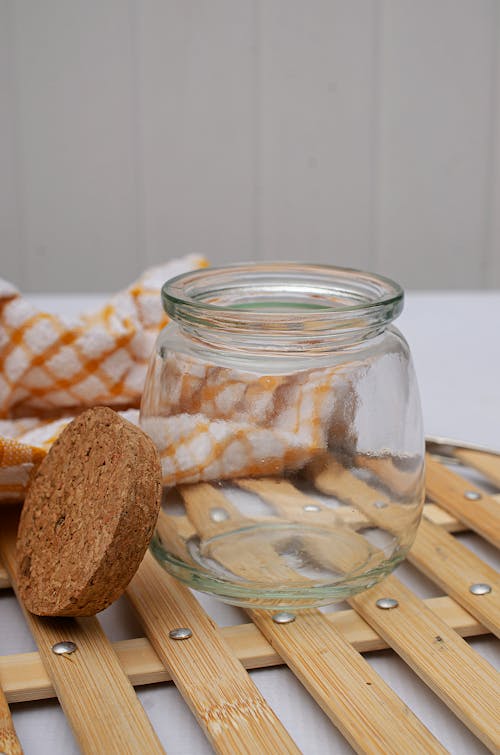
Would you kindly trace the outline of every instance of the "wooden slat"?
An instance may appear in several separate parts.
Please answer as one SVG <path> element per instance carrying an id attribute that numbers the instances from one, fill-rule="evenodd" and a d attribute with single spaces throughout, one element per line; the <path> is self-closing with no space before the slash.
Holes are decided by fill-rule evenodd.
<path id="1" fill-rule="evenodd" d="M 479 488 L 452 471 L 427 456 L 426 465 L 426 487 L 428 496 L 451 514 L 464 522 L 472 529 L 494 545 L 500 548 L 500 505 Z M 479 500 L 469 501 L 464 496 L 465 491 L 473 491 L 482 495 Z"/>
<path id="2" fill-rule="evenodd" d="M 106 636 L 95 618 L 67 619 L 51 619 L 34 616 L 23 608 L 24 615 L 39 649 L 40 655 L 68 720 L 83 753 L 104 752 L 117 755 L 142 753 L 147 754 L 164 752 L 150 723 Z M 15 589 L 15 537 L 18 518 L 4 510 L 2 514 L 2 527 L 0 531 L 0 552 Z M 55 655 L 51 649 L 54 643 L 71 639 L 77 644 L 78 650 L 71 656 Z"/>
<path id="3" fill-rule="evenodd" d="M 0 677 L 7 699 L 11 703 L 55 697 L 55 692 L 37 652 L 0 656 Z M 142 685 L 172 680 L 170 674 L 158 657 L 147 638 L 138 638 L 113 643 L 114 649 L 124 669 L 133 685 Z M 254 625 L 252 623 L 220 628 L 221 633 L 245 668 L 250 669 L 279 665 L 283 662 L 280 657 Z M 352 646 L 361 653 L 387 649 L 387 644 L 353 609 L 328 613 L 326 617 Z M 444 595 L 424 601 L 438 616 L 463 637 L 486 635 L 489 631 L 453 600 Z"/>
<path id="4" fill-rule="evenodd" d="M 270 708 L 214 624 L 187 588 L 162 570 L 149 552 L 127 590 L 127 594 L 137 611 L 150 642 L 163 662 L 169 669 L 175 683 L 216 751 L 222 753 L 292 753 L 299 752 L 279 720 Z M 169 631 L 178 627 L 189 627 L 194 634 L 189 640 L 176 641 L 169 638 Z"/>
<path id="5" fill-rule="evenodd" d="M 327 507 L 316 498 L 306 494 L 296 488 L 290 481 L 280 478 L 245 478 L 236 481 L 238 487 L 255 494 L 272 505 L 281 516 L 286 518 L 290 521 L 312 524 L 318 524 L 330 528 L 335 527 L 355 531 L 368 525 L 369 521 L 366 516 L 348 506 L 340 506 L 336 508 Z M 319 510 L 309 514 L 303 507 L 309 504 L 317 506 Z"/>
<path id="6" fill-rule="evenodd" d="M 437 584 L 450 596 L 459 603 L 493 633 L 500 637 L 500 577 L 497 571 L 488 565 L 470 550 L 452 536 L 424 518 L 421 522 L 415 541 L 407 557 L 410 562 L 429 578 Z M 488 583 L 492 588 L 492 593 L 478 596 L 471 593 L 469 588 L 472 583 Z"/>
<path id="7" fill-rule="evenodd" d="M 365 571 L 376 567 L 384 557 L 381 552 L 375 552 L 366 539 L 357 533 L 358 528 L 368 526 L 369 521 L 364 515 L 348 506 L 340 506 L 336 508 L 329 508 L 316 498 L 306 495 L 287 480 L 274 478 L 238 479 L 238 487 L 254 494 L 271 505 L 284 521 L 301 524 L 307 527 L 320 527 L 328 537 L 318 542 L 313 539 L 307 546 L 308 553 L 318 563 L 332 572 L 332 582 L 335 578 L 334 573 L 341 575 L 350 572 L 362 563 Z M 278 557 L 274 550 L 268 555 L 274 565 Z M 310 513 L 304 508 L 312 504 L 318 509 Z"/>
<path id="8" fill-rule="evenodd" d="M 350 604 L 385 638 L 387 642 L 478 738 L 493 751 L 500 750 L 500 708 L 497 697 L 500 686 L 500 674 L 426 606 L 392 575 L 375 587 L 350 599 Z M 400 603 L 397 608 L 390 610 L 379 609 L 376 605 L 376 600 L 387 596 L 395 599 Z"/>
<path id="9" fill-rule="evenodd" d="M 420 501 L 404 506 L 394 500 L 391 495 L 382 491 L 359 478 L 332 457 L 320 459 L 310 464 L 307 472 L 317 489 L 326 495 L 333 496 L 345 503 L 349 503 L 364 514 L 369 520 L 387 531 L 399 536 L 401 532 L 405 532 L 414 525 L 421 505 Z M 385 507 L 380 507 L 381 502 Z"/>
<path id="10" fill-rule="evenodd" d="M 371 486 L 366 482 L 357 478 L 332 459 L 325 464 L 321 463 L 316 469 L 312 466 L 310 472 L 319 489 L 326 494 L 344 496 L 345 500 L 351 500 L 356 506 L 363 507 L 363 511 L 370 520 L 376 522 L 386 528 L 390 527 L 395 515 L 401 511 L 401 505 L 393 502 L 390 496 Z M 469 529 L 467 524 L 434 503 L 428 502 L 424 505 L 424 511 L 427 518 L 449 532 L 459 532 Z M 374 502 L 382 502 L 386 504 L 386 508 L 373 511 Z"/>
<path id="11" fill-rule="evenodd" d="M 423 511 L 424 515 L 426 518 L 450 533 L 462 532 L 468 529 L 467 525 L 452 516 L 437 505 L 433 503 L 425 503 Z"/>
<path id="12" fill-rule="evenodd" d="M 192 537 L 196 535 L 196 531 L 185 515 L 173 517 L 160 510 L 157 523 L 155 536 L 159 538 L 164 548 L 177 558 L 194 567 L 196 565 L 186 545 L 187 541 Z"/>
<path id="13" fill-rule="evenodd" d="M 428 520 L 438 525 L 449 532 L 461 532 L 468 529 L 466 525 L 449 514 L 434 503 L 426 503 L 424 506 L 424 514 Z M 366 525 L 369 520 L 365 515 L 355 509 L 346 506 L 339 510 L 329 509 L 331 517 L 334 511 L 337 520 L 336 524 L 340 523 L 353 529 L 357 529 Z M 261 480 L 239 480 L 238 485 L 245 489 L 260 492 Z M 303 505 L 306 501 L 303 499 L 310 498 L 310 497 L 301 493 Z M 300 492 L 290 484 L 290 488 L 294 491 L 293 495 Z M 310 501 L 321 506 L 321 502 L 316 499 Z M 283 505 L 288 508 L 288 502 L 284 498 Z M 278 498 L 274 501 L 278 504 Z M 308 519 L 311 520 L 310 514 Z"/>
<path id="14" fill-rule="evenodd" d="M 0 752 L 3 755 L 22 755 L 22 750 L 21 745 L 17 737 L 8 705 L 5 695 L 0 687 Z"/>
<path id="15" fill-rule="evenodd" d="M 225 530 L 233 530 L 257 523 L 256 521 L 243 516 L 237 508 L 223 493 L 207 483 L 178 486 L 185 505 L 187 514 L 197 534 L 205 539 L 223 534 Z M 233 535 L 232 541 L 226 549 L 223 544 L 218 546 L 217 559 L 228 569 L 243 579 L 268 583 L 287 582 L 306 583 L 310 581 L 299 575 L 280 560 L 276 560 L 276 554 L 271 544 L 266 542 L 256 543 L 251 552 L 236 548 Z M 228 518 L 222 522 L 214 522 L 209 514 L 213 508 L 224 509 Z M 268 516 L 267 521 L 279 523 L 280 519 Z M 273 570 L 271 574 L 268 565 L 273 562 Z M 263 523 L 264 518 L 260 518 L 258 522 Z"/>
<path id="16" fill-rule="evenodd" d="M 487 478 L 500 489 L 500 456 L 496 454 L 492 454 L 484 452 L 467 449 L 456 449 L 453 455 L 466 465 L 477 470 Z"/>
<path id="17" fill-rule="evenodd" d="M 290 668 L 357 752 L 400 755 L 409 752 L 442 753 L 446 751 L 441 745 L 368 664 L 326 619 L 322 613 L 314 610 L 301 613 L 292 624 L 277 625 L 269 612 L 250 610 L 250 616 Z"/>
<path id="18" fill-rule="evenodd" d="M 37 700 L 55 697 L 55 692 L 38 652 L 0 656 L 0 679 L 9 703 Z M 113 647 L 125 672 L 134 686 L 170 681 L 171 675 L 157 655 L 146 637 L 114 642 Z M 260 668 L 279 665 L 284 662 L 253 623 L 220 628 L 220 632 L 244 667 L 248 669 Z M 353 609 L 326 613 L 326 618 L 358 652 L 368 652 L 388 649 L 388 645 Z M 464 637 L 484 635 L 490 632 L 453 600 L 445 595 L 428 599 L 423 602 L 450 627 Z"/>

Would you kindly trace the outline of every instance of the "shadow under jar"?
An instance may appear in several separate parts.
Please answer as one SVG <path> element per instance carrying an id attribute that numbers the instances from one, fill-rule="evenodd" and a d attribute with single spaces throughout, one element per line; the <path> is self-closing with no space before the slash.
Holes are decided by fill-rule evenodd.
<path id="1" fill-rule="evenodd" d="M 374 585 L 395 568 L 412 544 L 421 515 L 424 495 L 424 444 L 418 391 L 407 342 L 391 323 L 403 309 L 403 291 L 395 282 L 369 273 L 335 267 L 289 263 L 256 263 L 209 269 L 181 275 L 167 282 L 162 289 L 163 306 L 171 319 L 158 338 L 150 366 L 141 407 L 141 426 L 154 440 L 162 461 L 164 492 L 162 508 L 151 548 L 163 568 L 195 589 L 213 594 L 232 605 L 294 610 L 333 603 Z"/>

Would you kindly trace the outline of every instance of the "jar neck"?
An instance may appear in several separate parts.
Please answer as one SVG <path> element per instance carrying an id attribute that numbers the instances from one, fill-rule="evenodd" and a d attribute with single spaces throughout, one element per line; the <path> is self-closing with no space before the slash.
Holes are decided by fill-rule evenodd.
<path id="1" fill-rule="evenodd" d="M 403 307 L 403 291 L 399 285 L 388 279 L 369 273 L 337 267 L 291 263 L 250 263 L 218 268 L 204 269 L 181 275 L 167 282 L 162 288 L 162 298 L 165 311 L 188 334 L 216 347 L 241 351 L 302 353 L 306 351 L 329 351 L 378 336 L 400 314 Z"/>

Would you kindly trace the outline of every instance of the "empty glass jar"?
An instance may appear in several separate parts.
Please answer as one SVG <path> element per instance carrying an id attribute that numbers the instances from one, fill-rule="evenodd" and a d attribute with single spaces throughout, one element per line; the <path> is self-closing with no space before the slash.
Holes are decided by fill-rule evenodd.
<path id="1" fill-rule="evenodd" d="M 164 306 L 171 319 L 156 341 L 141 407 L 141 425 L 156 443 L 162 463 L 165 496 L 151 550 L 166 570 L 199 591 L 209 592 L 232 604 L 254 607 L 298 609 L 336 602 L 377 583 L 397 566 L 412 544 L 421 514 L 424 492 L 423 436 L 418 392 L 408 346 L 392 323 L 402 310 L 404 293 L 396 283 L 376 275 L 334 267 L 288 263 L 238 265 L 186 273 L 166 283 L 162 292 Z"/>

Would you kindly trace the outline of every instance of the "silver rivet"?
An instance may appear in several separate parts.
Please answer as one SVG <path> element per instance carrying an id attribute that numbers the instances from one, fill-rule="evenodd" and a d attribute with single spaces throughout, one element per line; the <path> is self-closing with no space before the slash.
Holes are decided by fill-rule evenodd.
<path id="1" fill-rule="evenodd" d="M 210 509 L 210 517 L 213 522 L 219 523 L 229 519 L 229 513 L 223 508 L 219 508 L 218 507 Z"/>
<path id="2" fill-rule="evenodd" d="M 474 501 L 479 500 L 483 497 L 481 494 L 475 491 L 469 490 L 464 493 L 464 497 L 468 500 Z"/>
<path id="3" fill-rule="evenodd" d="M 394 598 L 384 597 L 376 601 L 376 606 L 381 609 L 391 609 L 396 607 L 399 605 L 398 601 Z"/>
<path id="4" fill-rule="evenodd" d="M 491 593 L 492 589 L 491 586 L 485 583 L 474 583 L 469 587 L 469 591 L 474 595 L 483 595 Z"/>
<path id="5" fill-rule="evenodd" d="M 376 508 L 380 509 L 385 508 L 389 505 L 386 502 L 382 501 L 377 501 L 373 504 Z"/>
<path id="6" fill-rule="evenodd" d="M 285 624 L 293 622 L 296 618 L 295 614 L 287 612 L 279 612 L 274 614 L 272 618 L 273 622 L 280 624 Z"/>
<path id="7" fill-rule="evenodd" d="M 77 650 L 77 646 L 74 642 L 70 641 L 64 641 L 56 643 L 52 646 L 52 651 L 56 654 L 60 655 L 71 654 Z"/>
<path id="8" fill-rule="evenodd" d="M 313 504 L 307 504 L 303 506 L 303 510 L 306 512 L 318 512 L 321 510 L 320 506 Z"/>
<path id="9" fill-rule="evenodd" d="M 169 631 L 169 637 L 174 640 L 182 640 L 189 639 L 192 635 L 192 629 L 185 627 L 180 627 Z"/>

